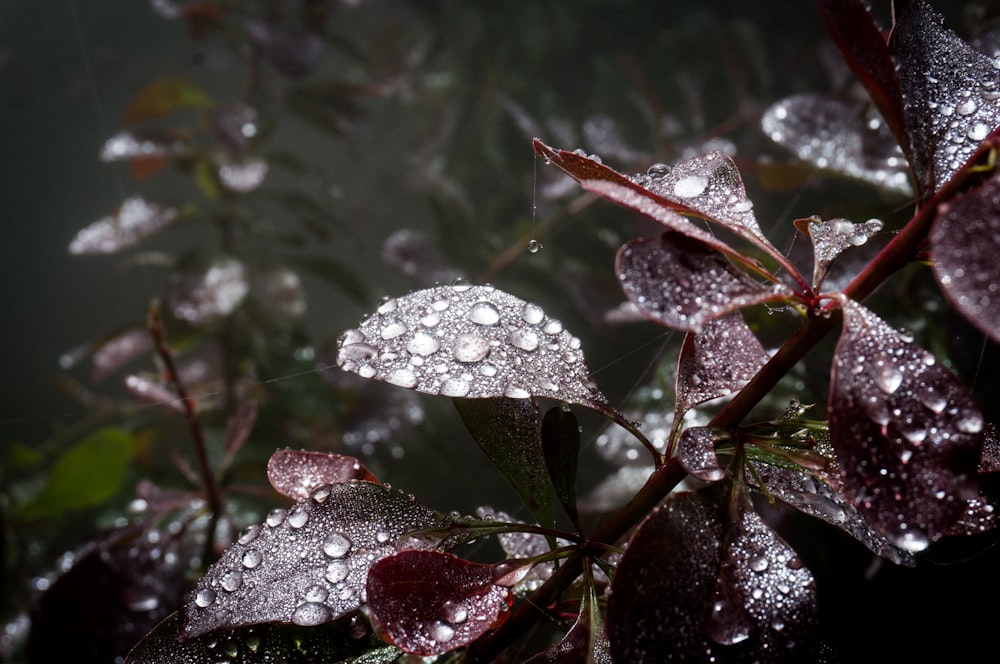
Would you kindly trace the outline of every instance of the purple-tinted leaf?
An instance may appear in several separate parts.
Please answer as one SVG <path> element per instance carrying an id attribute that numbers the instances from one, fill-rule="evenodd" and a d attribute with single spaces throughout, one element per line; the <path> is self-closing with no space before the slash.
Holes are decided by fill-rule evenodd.
<path id="1" fill-rule="evenodd" d="M 146 403 L 153 403 L 163 405 L 179 412 L 184 412 L 183 404 L 174 391 L 159 381 L 148 376 L 131 374 L 127 376 L 124 381 L 127 390 L 136 398 Z"/>
<path id="2" fill-rule="evenodd" d="M 242 262 L 232 257 L 218 257 L 205 266 L 182 269 L 171 273 L 168 278 L 168 301 L 175 316 L 194 325 L 206 325 L 232 314 L 242 302 L 249 291 L 247 271 Z"/>
<path id="3" fill-rule="evenodd" d="M 578 339 L 563 329 L 562 323 L 545 315 L 542 308 L 489 286 L 473 286 L 461 283 L 418 291 L 384 303 L 356 329 L 348 330 L 339 338 L 338 366 L 347 371 L 425 393 L 454 397 L 475 398 L 544 396 L 606 412 L 611 407 L 589 376 Z"/>
<path id="4" fill-rule="evenodd" d="M 726 518 L 730 484 L 716 484 L 705 490 L 672 494 L 666 503 L 651 514 L 634 535 L 614 575 L 607 612 L 608 633 L 615 662 L 663 661 L 672 657 L 712 661 L 755 661 L 766 651 L 770 662 L 826 661 L 827 649 L 817 636 L 818 615 L 813 579 L 790 548 L 745 504 L 739 505 L 733 523 Z"/>
<path id="5" fill-rule="evenodd" d="M 894 6 L 895 23 L 890 47 L 896 59 L 912 153 L 911 165 L 914 170 L 921 199 L 925 199 L 948 182 L 961 169 L 983 142 L 1000 124 L 1000 73 L 991 58 L 975 50 L 944 25 L 942 18 L 922 0 L 898 0 Z"/>
<path id="6" fill-rule="evenodd" d="M 497 538 L 508 559 L 530 559 L 547 553 L 551 548 L 547 539 L 544 535 L 526 532 L 503 532 L 497 534 Z M 551 561 L 535 564 L 531 569 L 512 589 L 516 595 L 526 595 L 540 587 L 552 574 L 555 564 Z M 477 516 L 485 520 L 506 523 L 522 523 L 503 511 L 497 512 L 487 505 L 476 509 Z M 561 538 L 556 538 L 556 546 L 567 546 L 569 542 Z"/>
<path id="7" fill-rule="evenodd" d="M 700 333 L 686 335 L 677 365 L 676 408 L 679 414 L 700 403 L 730 394 L 742 388 L 767 361 L 768 356 L 760 342 L 750 329 L 739 311 L 707 320 Z"/>
<path id="8" fill-rule="evenodd" d="M 761 119 L 762 130 L 775 142 L 791 151 L 801 160 L 822 169 L 867 182 L 906 195 L 912 195 L 907 162 L 895 138 L 877 113 L 853 101 L 826 95 L 802 94 L 786 98 L 769 107 Z"/>
<path id="9" fill-rule="evenodd" d="M 856 224 L 844 219 L 835 219 L 824 221 L 816 216 L 795 221 L 795 226 L 809 237 L 813 245 L 814 262 L 812 284 L 814 289 L 819 289 L 827 274 L 830 264 L 843 252 L 850 248 L 862 246 L 884 227 L 880 219 L 870 219 L 862 224 Z"/>
<path id="10" fill-rule="evenodd" d="M 1000 254 L 1000 176 L 994 175 L 981 186 L 939 207 L 937 217 L 930 236 L 935 272 L 944 292 L 957 309 L 978 328 L 994 341 L 1000 341 L 1000 268 L 996 257 Z"/>
<path id="11" fill-rule="evenodd" d="M 901 565 L 912 566 L 916 563 L 911 552 L 897 546 L 884 535 L 873 528 L 851 503 L 833 486 L 827 482 L 827 478 L 818 476 L 801 469 L 789 469 L 763 463 L 750 462 L 764 485 L 759 488 L 774 497 L 804 513 L 826 522 L 846 532 L 877 555 Z M 830 480 L 839 485 L 840 475 L 836 468 L 831 468 Z M 756 487 L 756 479 L 748 471 L 746 481 Z"/>
<path id="12" fill-rule="evenodd" d="M 274 452 L 269 460 L 267 468 L 268 479 L 272 487 L 284 496 L 300 501 L 307 499 L 320 486 L 326 484 L 337 484 L 353 480 L 360 480 L 375 483 L 379 482 L 366 467 L 353 457 L 343 455 L 301 450 L 284 449 Z"/>
<path id="13" fill-rule="evenodd" d="M 709 319 L 721 317 L 745 306 L 784 299 L 791 295 L 791 290 L 781 284 L 765 285 L 755 281 L 732 265 L 724 255 L 687 236 L 669 231 L 658 238 L 644 238 L 631 241 L 620 249 L 617 258 L 616 272 L 626 294 L 647 317 L 668 327 L 698 333 Z"/>
<path id="14" fill-rule="evenodd" d="M 990 531 L 996 527 L 996 514 L 993 504 L 981 497 L 977 497 L 968 501 L 965 512 L 944 534 L 948 536 L 968 536 L 975 535 Z"/>
<path id="15" fill-rule="evenodd" d="M 252 526 L 212 565 L 190 595 L 185 608 L 184 638 L 190 638 L 218 630 L 266 622 L 288 622 L 300 625 L 316 625 L 334 620 L 360 607 L 365 600 L 365 583 L 371 563 L 398 551 L 397 542 L 414 530 L 446 527 L 446 521 L 401 492 L 374 483 L 355 481 L 317 487 L 308 499 L 286 509 L 273 510 L 263 524 Z M 409 548 L 421 543 L 433 546 L 431 539 L 405 538 Z"/>
<path id="16" fill-rule="evenodd" d="M 978 468 L 978 473 L 995 473 L 1000 472 L 1000 438 L 994 425 L 987 423 L 984 429 L 984 442 L 980 462 Z"/>
<path id="17" fill-rule="evenodd" d="M 678 447 L 678 459 L 684 469 L 693 476 L 705 482 L 716 482 L 726 477 L 726 471 L 720 466 L 718 458 L 715 452 L 715 446 L 718 441 L 727 439 L 731 436 L 728 431 L 706 427 L 693 427 L 684 430 L 680 437 Z"/>
<path id="18" fill-rule="evenodd" d="M 249 157 L 242 159 L 226 159 L 218 165 L 218 173 L 219 182 L 230 192 L 242 194 L 248 193 L 258 188 L 264 181 L 269 169 L 268 162 L 261 158 Z"/>
<path id="19" fill-rule="evenodd" d="M 560 641 L 547 650 L 530 658 L 525 664 L 571 664 L 575 663 L 598 664 L 613 664 L 606 631 L 594 589 L 591 584 L 584 596 L 580 611 L 575 623 Z"/>
<path id="20" fill-rule="evenodd" d="M 929 353 L 856 302 L 843 300 L 844 327 L 834 358 L 829 403 L 829 426 L 831 441 L 844 472 L 844 493 L 873 526 L 885 533 L 896 545 L 911 551 L 919 551 L 938 538 L 963 513 L 967 501 L 977 495 L 976 469 L 983 440 L 983 418 L 972 399 L 960 382 Z"/>
<path id="21" fill-rule="evenodd" d="M 91 377 L 92 382 L 99 382 L 132 360 L 146 354 L 152 350 L 152 339 L 147 329 L 137 327 L 127 329 L 105 340 L 97 346 L 91 355 L 92 368 Z"/>
<path id="22" fill-rule="evenodd" d="M 125 664 L 217 664 L 221 661 L 231 664 L 256 664 L 262 662 L 283 662 L 287 664 L 310 664 L 321 661 L 346 661 L 384 645 L 376 638 L 364 617 L 359 614 L 348 615 L 337 621 L 314 627 L 305 627 L 277 623 L 249 626 L 221 634 L 180 641 L 182 619 L 179 611 L 162 622 L 129 653 Z M 393 661 L 400 652 L 392 647 L 393 655 L 382 661 Z"/>
<path id="23" fill-rule="evenodd" d="M 554 506 L 555 492 L 552 480 L 546 470 L 546 460 L 542 450 L 541 432 L 542 418 L 539 406 L 531 399 L 492 398 L 480 400 L 455 399 L 454 403 L 467 428 L 479 446 L 501 472 L 518 494 L 536 521 L 543 526 L 552 527 L 554 523 Z"/>
<path id="24" fill-rule="evenodd" d="M 542 422 L 541 433 L 542 448 L 544 455 L 544 462 L 555 489 L 555 493 L 572 522 L 578 525 L 578 513 L 576 503 L 577 472 L 580 446 L 580 428 L 576 417 L 569 409 L 558 406 L 548 410 Z"/>
<path id="25" fill-rule="evenodd" d="M 250 289 L 253 299 L 275 314 L 292 318 L 300 317 L 305 314 L 307 306 L 305 290 L 298 274 L 289 268 L 280 265 L 254 269 L 250 275 Z"/>
<path id="26" fill-rule="evenodd" d="M 903 107 L 903 98 L 895 66 L 883 33 L 869 12 L 863 0 L 818 0 L 817 7 L 831 37 L 841 51 L 846 62 L 866 89 L 897 142 L 905 150 L 909 150 Z"/>
<path id="27" fill-rule="evenodd" d="M 519 574 L 509 575 L 514 569 L 510 563 L 490 564 L 473 563 L 444 552 L 411 550 L 386 557 L 371 566 L 367 586 L 368 599 L 372 620 L 392 644 L 409 653 L 428 656 L 440 654 L 467 645 L 506 617 L 512 598 L 509 588 Z"/>
<path id="28" fill-rule="evenodd" d="M 186 144 L 177 136 L 161 132 L 126 130 L 118 133 L 107 140 L 101 148 L 100 159 L 105 162 L 109 162 L 154 157 L 166 157 L 182 153 L 187 149 Z"/>
<path id="29" fill-rule="evenodd" d="M 113 216 L 104 217 L 79 231 L 70 244 L 69 249 L 70 254 L 105 254 L 118 252 L 157 232 L 171 223 L 178 217 L 179 213 L 176 208 L 153 203 L 139 196 L 133 196 L 125 200 Z"/>

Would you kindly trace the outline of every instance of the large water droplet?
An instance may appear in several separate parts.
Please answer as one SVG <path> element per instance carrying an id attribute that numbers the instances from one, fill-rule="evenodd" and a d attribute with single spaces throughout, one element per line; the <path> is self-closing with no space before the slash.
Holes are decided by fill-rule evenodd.
<path id="1" fill-rule="evenodd" d="M 455 359 L 461 362 L 476 362 L 485 358 L 490 353 L 490 345 L 487 339 L 474 334 L 459 334 L 455 339 L 452 351 Z"/>
<path id="2" fill-rule="evenodd" d="M 708 178 L 702 175 L 695 174 L 684 177 L 677 181 L 674 186 L 674 194 L 679 197 L 684 198 L 692 198 L 698 196 L 704 192 L 709 183 Z"/>
<path id="3" fill-rule="evenodd" d="M 982 123 L 976 123 L 969 129 L 967 134 L 970 139 L 976 141 L 982 141 L 989 135 L 990 129 L 989 125 Z"/>
<path id="4" fill-rule="evenodd" d="M 538 336 L 534 331 L 520 328 L 512 331 L 509 336 L 509 340 L 512 345 L 526 351 L 533 351 L 539 346 L 539 340 Z"/>
<path id="5" fill-rule="evenodd" d="M 874 380 L 880 389 L 887 394 L 892 394 L 899 388 L 903 380 L 903 375 L 900 369 L 893 364 L 887 363 L 883 363 L 877 365 L 874 373 Z"/>
<path id="6" fill-rule="evenodd" d="M 980 432 L 983 427 L 983 418 L 978 412 L 972 411 L 968 411 L 955 421 L 955 425 L 958 430 L 966 433 L 975 434 Z"/>
<path id="7" fill-rule="evenodd" d="M 525 399 L 531 396 L 530 392 L 521 386 L 512 382 L 507 384 L 504 390 L 504 396 L 517 399 Z"/>
<path id="8" fill-rule="evenodd" d="M 420 323 L 425 327 L 431 328 L 435 327 L 439 324 L 441 320 L 441 316 L 436 312 L 431 312 L 424 316 L 420 319 Z"/>
<path id="9" fill-rule="evenodd" d="M 323 602 L 327 599 L 329 592 L 327 588 L 322 585 L 316 584 L 307 588 L 304 597 L 307 602 Z"/>
<path id="10" fill-rule="evenodd" d="M 901 537 L 897 538 L 897 545 L 904 549 L 914 553 L 920 552 L 929 546 L 929 540 L 925 534 L 919 531 L 914 530 L 904 533 Z"/>
<path id="11" fill-rule="evenodd" d="M 352 544 L 351 540 L 344 534 L 337 532 L 332 532 L 326 539 L 323 544 L 323 552 L 328 556 L 332 558 L 341 558 L 345 556 L 351 548 Z"/>
<path id="12" fill-rule="evenodd" d="M 440 347 L 440 343 L 437 338 L 430 334 L 422 331 L 418 331 L 413 336 L 406 346 L 407 350 L 411 353 L 422 356 L 427 356 L 437 351 Z"/>
<path id="13" fill-rule="evenodd" d="M 398 368 L 391 371 L 385 378 L 386 382 L 405 388 L 412 388 L 416 386 L 418 381 L 416 374 L 411 370 L 404 368 Z"/>
<path id="14" fill-rule="evenodd" d="M 256 568 L 262 561 L 262 556 L 261 552 L 255 549 L 250 549 L 245 552 L 242 557 L 242 563 L 245 568 L 250 569 Z"/>
<path id="15" fill-rule="evenodd" d="M 220 584 L 223 589 L 230 592 L 237 590 L 242 585 L 243 577 L 242 572 L 238 570 L 229 570 L 221 579 Z"/>
<path id="16" fill-rule="evenodd" d="M 749 564 L 750 569 L 757 573 L 764 572 L 768 567 L 768 559 L 764 556 L 761 555 L 753 557 L 750 561 Z"/>
<path id="17" fill-rule="evenodd" d="M 457 397 L 463 397 L 467 395 L 471 388 L 471 384 L 462 378 L 458 377 L 450 377 L 442 382 L 439 392 L 440 396 Z"/>
<path id="18" fill-rule="evenodd" d="M 955 112 L 959 115 L 972 115 L 977 109 L 977 105 L 972 99 L 966 99 L 956 105 Z"/>
<path id="19" fill-rule="evenodd" d="M 289 515 L 287 520 L 290 527 L 297 529 L 302 527 L 309 521 L 309 512 L 303 507 L 299 507 Z"/>
<path id="20" fill-rule="evenodd" d="M 216 592 L 210 588 L 203 588 L 196 593 L 195 598 L 195 602 L 196 606 L 203 608 L 207 607 L 215 601 L 216 597 Z"/>
<path id="21" fill-rule="evenodd" d="M 465 622 L 468 618 L 468 609 L 464 604 L 447 600 L 441 609 L 441 616 L 448 622 L 454 624 L 459 624 Z"/>
<path id="22" fill-rule="evenodd" d="M 350 569 L 348 563 L 344 560 L 335 560 L 328 565 L 325 575 L 326 580 L 332 583 L 337 583 L 344 580 L 348 576 Z"/>
<path id="23" fill-rule="evenodd" d="M 488 302 L 478 302 L 471 307 L 467 318 L 472 322 L 481 325 L 494 325 L 500 321 L 500 313 L 494 305 Z"/>
<path id="24" fill-rule="evenodd" d="M 285 509 L 279 509 L 272 510 L 265 519 L 265 523 L 270 527 L 276 527 L 282 524 L 286 518 L 287 512 Z"/>
<path id="25" fill-rule="evenodd" d="M 427 629 L 430 636 L 433 640 L 440 643 L 444 643 L 452 640 L 455 635 L 455 631 L 453 627 L 445 622 L 441 621 L 434 621 L 427 625 Z"/>
<path id="26" fill-rule="evenodd" d="M 391 320 L 386 323 L 384 327 L 380 331 L 380 336 L 385 340 L 389 340 L 397 337 L 405 333 L 407 330 L 406 326 L 401 322 L 397 320 Z"/>
<path id="27" fill-rule="evenodd" d="M 294 611 L 291 617 L 292 623 L 303 626 L 311 626 L 321 624 L 332 619 L 333 613 L 330 608 L 323 604 L 316 602 L 307 602 L 298 606 Z"/>
<path id="28" fill-rule="evenodd" d="M 530 325 L 536 325 L 542 322 L 544 318 L 544 310 L 538 305 L 530 303 L 526 303 L 521 312 L 521 316 L 524 321 Z"/>

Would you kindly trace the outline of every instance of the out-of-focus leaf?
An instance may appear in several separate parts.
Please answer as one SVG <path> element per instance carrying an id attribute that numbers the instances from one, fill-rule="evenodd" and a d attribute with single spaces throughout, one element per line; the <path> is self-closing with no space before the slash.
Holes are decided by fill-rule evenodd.
<path id="1" fill-rule="evenodd" d="M 557 496 L 573 524 L 578 526 L 577 495 L 576 491 L 580 441 L 580 433 L 578 421 L 572 411 L 558 406 L 548 410 L 543 419 L 541 429 L 541 440 L 545 463 Z"/>
<path id="2" fill-rule="evenodd" d="M 176 208 L 151 202 L 140 196 L 134 196 L 126 199 L 114 215 L 102 218 L 79 231 L 70 244 L 69 249 L 70 254 L 102 254 L 114 253 L 128 247 L 157 232 L 171 223 L 180 215 Z"/>
<path id="3" fill-rule="evenodd" d="M 905 195 L 912 195 L 908 165 L 904 155 L 886 124 L 876 112 L 855 101 L 833 96 L 808 93 L 791 96 L 772 105 L 761 118 L 761 128 L 774 142 L 790 150 L 801 160 L 818 168 L 866 182 Z"/>
<path id="4" fill-rule="evenodd" d="M 877 219 L 870 219 L 862 224 L 856 224 L 844 219 L 835 219 L 824 221 L 817 216 L 805 219 L 799 219 L 794 222 L 797 229 L 808 235 L 813 245 L 814 263 L 812 283 L 814 289 L 818 289 L 825 278 L 830 264 L 843 252 L 852 247 L 861 246 L 882 229 L 883 223 Z"/>
<path id="5" fill-rule="evenodd" d="M 479 400 L 455 399 L 454 403 L 465 425 L 480 447 L 501 472 L 518 494 L 536 521 L 543 526 L 552 527 L 554 523 L 554 506 L 555 492 L 552 480 L 546 470 L 546 461 L 542 447 L 542 419 L 539 407 L 532 399 L 491 398 Z"/>
<path id="6" fill-rule="evenodd" d="M 125 130 L 114 135 L 105 142 L 100 151 L 100 159 L 105 162 L 110 162 L 143 158 L 161 158 L 183 153 L 187 147 L 181 134 L 152 131 Z"/>
<path id="7" fill-rule="evenodd" d="M 707 320 L 699 333 L 686 335 L 681 349 L 677 367 L 676 395 L 676 409 L 679 416 L 697 404 L 729 394 L 742 388 L 767 361 L 768 356 L 760 342 L 747 325 L 741 313 L 737 311 L 730 314 Z"/>
<path id="8" fill-rule="evenodd" d="M 930 236 L 935 273 L 943 290 L 955 307 L 978 328 L 996 342 L 1000 342 L 1000 266 L 997 261 L 1000 250 L 1000 175 L 993 175 L 990 179 L 977 188 L 939 207 L 938 215 Z"/>
<path id="9" fill-rule="evenodd" d="M 178 76 L 170 76 L 155 80 L 144 87 L 133 97 L 126 107 L 122 117 L 123 125 L 128 126 L 160 118 L 184 109 L 209 107 L 214 103 L 211 97 L 186 78 Z"/>
<path id="10" fill-rule="evenodd" d="M 994 505 L 982 497 L 976 497 L 967 502 L 965 511 L 959 518 L 943 535 L 948 536 L 968 536 L 981 534 L 994 529 L 997 524 L 997 519 Z"/>
<path id="11" fill-rule="evenodd" d="M 243 151 L 257 135 L 259 130 L 257 109 L 242 102 L 235 102 L 218 106 L 212 113 L 212 126 L 217 137 L 232 150 L 239 152 Z"/>
<path id="12" fill-rule="evenodd" d="M 147 329 L 135 327 L 127 329 L 105 340 L 96 347 L 91 355 L 92 368 L 91 377 L 92 382 L 98 382 L 117 370 L 130 361 L 152 350 L 152 339 Z"/>
<path id="13" fill-rule="evenodd" d="M 366 620 L 359 614 L 347 615 L 336 621 L 312 627 L 274 623 L 250 626 L 210 636 L 180 640 L 182 619 L 179 611 L 166 619 L 149 634 L 129 653 L 126 664 L 216 664 L 222 659 L 229 664 L 258 664 L 264 662 L 283 662 L 287 664 L 311 664 L 321 661 L 341 661 L 385 648 L 384 644 L 375 637 Z M 393 647 L 394 656 L 383 661 L 392 661 L 400 652 Z"/>
<path id="14" fill-rule="evenodd" d="M 223 458 L 220 466 L 223 470 L 229 468 L 238 453 L 242 448 L 253 429 L 258 413 L 257 404 L 253 399 L 248 399 L 239 404 L 236 410 L 228 419 L 225 433 Z"/>
<path id="15" fill-rule="evenodd" d="M 723 254 L 685 235 L 670 231 L 657 238 L 643 238 L 630 241 L 620 249 L 617 257 L 616 272 L 626 294 L 645 316 L 665 326 L 690 332 L 700 332 L 708 320 L 720 317 L 746 306 L 787 299 L 792 291 L 782 284 L 765 285 L 755 281 L 732 265 Z"/>
<path id="16" fill-rule="evenodd" d="M 269 170 L 268 161 L 258 157 L 248 157 L 243 159 L 233 159 L 227 158 L 218 165 L 218 180 L 224 188 L 233 193 L 245 194 L 255 190 L 262 184 Z"/>
<path id="17" fill-rule="evenodd" d="M 114 496 L 121 487 L 132 451 L 133 441 L 129 433 L 119 428 L 107 427 L 94 432 L 62 454 L 57 460 L 49 474 L 45 488 L 33 507 L 48 514 L 58 514 L 65 511 L 85 508 L 101 504 Z"/>
<path id="18" fill-rule="evenodd" d="M 984 441 L 982 453 L 978 469 L 978 473 L 995 473 L 1000 472 L 1000 437 L 994 425 L 988 423 L 984 429 Z"/>
<path id="19" fill-rule="evenodd" d="M 728 431 L 704 427 L 692 427 L 684 430 L 680 437 L 678 447 L 678 459 L 682 466 L 689 474 L 705 482 L 716 482 L 726 477 L 726 471 L 720 466 L 718 458 L 715 452 L 715 444 L 720 440 L 728 439 L 730 435 Z"/>
<path id="20" fill-rule="evenodd" d="M 250 289 L 253 299 L 275 314 L 292 318 L 298 318 L 305 314 L 307 308 L 306 293 L 298 273 L 284 266 L 276 265 L 256 268 L 250 272 Z"/>
<path id="21" fill-rule="evenodd" d="M 175 392 L 156 379 L 145 375 L 130 374 L 126 377 L 124 382 L 127 390 L 138 399 L 146 403 L 154 403 L 163 405 L 173 409 L 178 412 L 184 412 L 183 404 Z"/>
<path id="22" fill-rule="evenodd" d="M 617 425 L 610 425 L 596 439 L 596 449 L 600 456 L 614 466 L 637 465 L 647 465 L 650 461 L 648 453 L 642 443 L 630 432 Z M 630 409 L 625 413 L 629 419 L 638 422 L 641 430 L 646 437 L 661 453 L 665 453 L 673 422 L 671 414 L 653 411 L 639 412 Z"/>
<path id="23" fill-rule="evenodd" d="M 530 658 L 525 664 L 568 664 L 575 663 L 598 664 L 613 664 L 608 640 L 596 594 L 593 585 L 589 585 L 575 623 L 560 641 L 547 650 Z"/>
<path id="24" fill-rule="evenodd" d="M 198 265 L 179 269 L 171 273 L 168 278 L 168 301 L 175 317 L 195 325 L 206 325 L 228 316 L 237 309 L 249 291 L 248 275 L 245 267 L 238 259 L 228 256 L 221 256 L 213 259 L 206 265 Z"/>
<path id="25" fill-rule="evenodd" d="M 423 290 L 385 301 L 372 316 L 341 336 L 337 362 L 341 369 L 421 392 L 452 397 L 477 398 L 505 397 L 522 399 L 541 395 L 607 413 L 612 410 L 590 377 L 577 337 L 565 331 L 561 322 L 545 315 L 543 309 L 490 286 L 474 286 L 462 283 Z"/>
<path id="26" fill-rule="evenodd" d="M 544 535 L 526 532 L 503 532 L 497 534 L 497 538 L 508 559 L 528 559 L 540 556 L 548 552 L 551 548 L 548 540 Z M 512 589 L 516 595 L 526 595 L 538 589 L 552 574 L 554 567 L 553 560 L 534 565 L 531 569 Z M 477 507 L 477 515 L 484 520 L 507 523 L 521 523 L 505 512 L 493 510 L 490 506 Z M 567 540 L 556 538 L 556 546 L 564 546 L 570 544 Z"/>
<path id="27" fill-rule="evenodd" d="M 818 617 L 814 581 L 792 550 L 760 520 L 743 500 L 731 518 L 726 517 L 731 485 L 725 482 L 697 492 L 675 493 L 645 520 L 631 540 L 613 578 L 607 613 L 608 634 L 615 661 L 634 662 L 694 657 L 701 661 L 752 662 L 767 651 L 769 662 L 829 661 L 829 650 L 817 635 Z"/>
<path id="28" fill-rule="evenodd" d="M 520 575 L 512 563 L 487 564 L 473 563 L 444 552 L 411 550 L 386 557 L 373 564 L 368 576 L 367 589 L 372 621 L 392 644 L 411 654 L 429 656 L 444 653 L 466 645 L 505 619 L 507 611 L 513 600 L 509 588 Z"/>
<path id="29" fill-rule="evenodd" d="M 360 607 L 365 602 L 365 582 L 372 563 L 397 551 L 397 542 L 413 531 L 445 527 L 450 523 L 401 492 L 371 482 L 355 481 L 317 487 L 308 499 L 287 510 L 278 508 L 270 513 L 263 524 L 250 526 L 207 572 L 187 599 L 185 611 L 184 638 L 195 637 L 215 631 L 266 622 L 282 622 L 308 626 L 332 621 Z M 408 549 L 418 544 L 437 545 L 428 539 L 405 538 Z"/>
<path id="30" fill-rule="evenodd" d="M 978 495 L 976 471 L 983 439 L 983 417 L 962 384 L 928 352 L 892 328 L 862 305 L 846 299 L 842 305 L 844 320 L 843 331 L 835 354 L 828 409 L 831 441 L 844 471 L 844 492 L 866 518 L 897 545 L 910 551 L 920 551 L 937 538 L 963 514 L 967 501 Z"/>
<path id="31" fill-rule="evenodd" d="M 1000 126 L 1000 74 L 991 58 L 976 50 L 943 25 L 943 18 L 921 0 L 901 0 L 894 3 L 894 25 L 890 48 L 896 60 L 912 154 L 911 165 L 916 175 L 920 198 L 925 200 L 959 172 L 985 139 Z"/>
<path id="32" fill-rule="evenodd" d="M 263 53 L 266 60 L 280 73 L 291 78 L 299 78 L 306 75 L 316 67 L 324 54 L 324 44 L 318 36 L 302 29 L 281 27 L 255 20 L 247 23 L 246 29 L 251 40 Z"/>
<path id="33" fill-rule="evenodd" d="M 336 484 L 352 480 L 360 480 L 377 483 L 376 479 L 369 470 L 354 457 L 336 454 L 301 450 L 283 449 L 273 453 L 269 460 L 267 468 L 268 479 L 274 489 L 283 495 L 298 501 L 306 500 L 321 484 Z"/>

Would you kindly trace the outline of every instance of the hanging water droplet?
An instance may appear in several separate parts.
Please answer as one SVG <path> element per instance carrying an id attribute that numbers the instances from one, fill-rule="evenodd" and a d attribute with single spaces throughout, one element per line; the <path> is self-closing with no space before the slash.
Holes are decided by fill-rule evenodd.
<path id="1" fill-rule="evenodd" d="M 262 561 L 262 556 L 261 552 L 255 549 L 250 549 L 245 552 L 242 557 L 242 563 L 245 568 L 249 569 L 253 569 L 260 565 Z"/>
<path id="2" fill-rule="evenodd" d="M 500 314 L 496 307 L 488 302 L 478 302 L 471 307 L 467 318 L 472 322 L 481 325 L 487 326 L 494 325 L 500 321 Z"/>
<path id="3" fill-rule="evenodd" d="M 306 602 L 298 606 L 294 611 L 291 617 L 291 622 L 297 625 L 304 626 L 312 626 L 321 624 L 332 619 L 333 613 L 330 608 L 323 604 L 315 602 Z"/>
<path id="4" fill-rule="evenodd" d="M 335 560 L 328 565 L 325 575 L 326 580 L 332 583 L 337 583 L 344 580 L 348 576 L 350 569 L 348 563 L 344 560 Z"/>
<path id="5" fill-rule="evenodd" d="M 312 501 L 318 504 L 324 503 L 329 497 L 332 491 L 332 487 L 329 485 L 321 485 L 314 490 L 310 495 Z"/>
<path id="6" fill-rule="evenodd" d="M 507 384 L 504 390 L 504 396 L 517 399 L 528 399 L 532 394 L 523 387 L 512 382 Z"/>
<path id="7" fill-rule="evenodd" d="M 523 350 L 531 352 L 535 350 L 539 344 L 539 339 L 537 334 L 533 331 L 519 328 L 512 331 L 509 336 L 509 340 L 512 345 Z"/>
<path id="8" fill-rule="evenodd" d="M 238 570 L 229 570 L 221 579 L 220 584 L 223 589 L 230 592 L 237 590 L 242 585 L 243 577 L 242 572 Z"/>
<path id="9" fill-rule="evenodd" d="M 709 182 L 707 177 L 696 174 L 684 177 L 677 181 L 674 186 L 674 194 L 679 197 L 684 198 L 691 198 L 696 197 L 703 193 L 707 187 Z"/>
<path id="10" fill-rule="evenodd" d="M 936 414 L 941 414 L 945 409 L 947 405 L 947 401 L 946 397 L 930 388 L 925 392 L 919 395 L 918 398 L 924 406 Z"/>
<path id="11" fill-rule="evenodd" d="M 983 418 L 978 412 L 972 411 L 968 411 L 961 417 L 955 421 L 955 425 L 958 430 L 966 433 L 975 434 L 980 432 L 983 427 Z"/>
<path id="12" fill-rule="evenodd" d="M 527 248 L 530 253 L 536 253 L 541 250 L 544 246 L 543 244 L 532 238 L 527 244 Z"/>
<path id="13" fill-rule="evenodd" d="M 452 351 L 455 359 L 461 362 L 477 362 L 485 358 L 490 353 L 490 345 L 487 339 L 474 334 L 465 333 L 457 336 L 455 339 Z"/>
<path id="14" fill-rule="evenodd" d="M 440 348 L 440 343 L 436 337 L 431 334 L 418 330 L 407 344 L 406 349 L 411 353 L 422 356 L 427 356 L 432 354 Z"/>
<path id="15" fill-rule="evenodd" d="M 892 394 L 899 388 L 903 380 L 903 375 L 900 369 L 896 365 L 886 362 L 877 362 L 873 378 L 877 386 L 886 394 Z"/>
<path id="16" fill-rule="evenodd" d="M 195 598 L 195 605 L 201 608 L 206 608 L 214 602 L 216 598 L 216 592 L 210 588 L 203 588 L 196 593 Z"/>
<path id="17" fill-rule="evenodd" d="M 264 521 L 268 526 L 273 528 L 281 525 L 284 521 L 287 514 L 287 510 L 278 508 L 270 512 Z"/>
<path id="18" fill-rule="evenodd" d="M 341 558 L 345 556 L 351 548 L 352 544 L 351 540 L 344 534 L 337 532 L 332 532 L 325 540 L 322 547 L 324 553 L 331 558 Z"/>
<path id="19" fill-rule="evenodd" d="M 290 527 L 296 529 L 303 527 L 309 521 L 309 514 L 306 508 L 302 507 L 299 507 L 289 515 L 287 520 Z"/>

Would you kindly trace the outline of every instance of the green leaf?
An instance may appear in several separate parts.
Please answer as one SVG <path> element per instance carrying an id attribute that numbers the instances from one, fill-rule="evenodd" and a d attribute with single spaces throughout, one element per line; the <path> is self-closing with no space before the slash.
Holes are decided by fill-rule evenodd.
<path id="1" fill-rule="evenodd" d="M 557 406 L 550 409 L 544 416 L 541 432 L 542 448 L 546 465 L 557 496 L 573 524 L 579 529 L 577 508 L 576 483 L 580 442 L 579 424 L 572 411 L 562 406 Z"/>
<path id="2" fill-rule="evenodd" d="M 129 433 L 119 428 L 107 427 L 96 431 L 61 455 L 50 472 L 46 486 L 33 509 L 50 515 L 90 507 L 104 503 L 117 493 L 124 477 L 131 456 L 133 440 Z"/>
<path id="3" fill-rule="evenodd" d="M 130 101 L 122 116 L 123 125 L 128 126 L 166 116 L 183 109 L 209 107 L 214 103 L 211 97 L 186 78 L 178 76 L 170 76 L 153 81 L 140 90 Z"/>
<path id="4" fill-rule="evenodd" d="M 535 400 L 500 397 L 483 399 L 453 399 L 454 403 L 466 426 L 480 447 L 501 472 L 521 498 L 539 525 L 550 528 L 554 525 L 554 487 L 547 471 L 541 443 L 541 412 Z"/>

